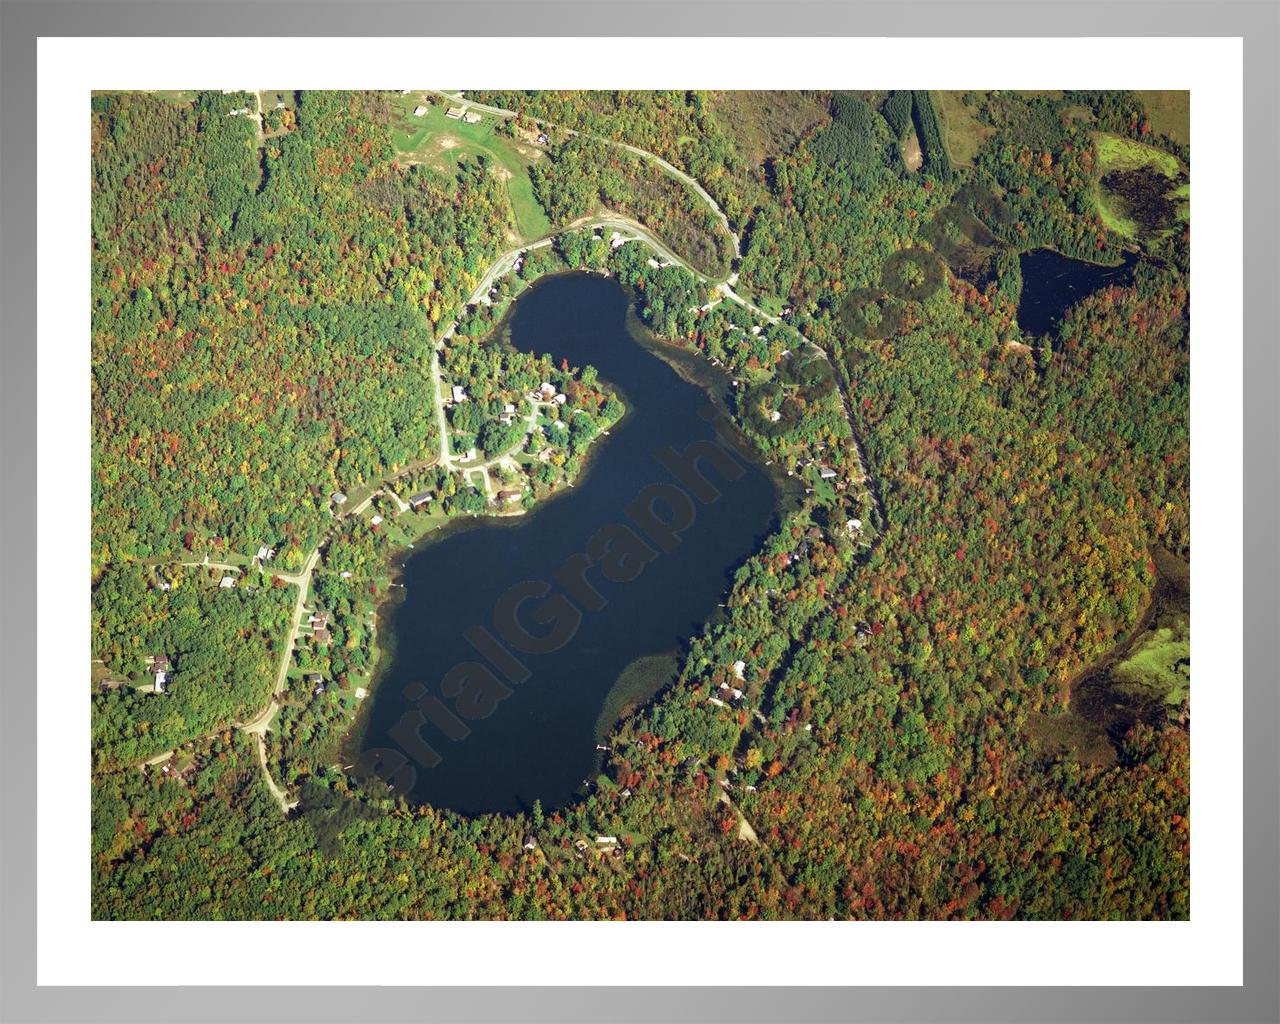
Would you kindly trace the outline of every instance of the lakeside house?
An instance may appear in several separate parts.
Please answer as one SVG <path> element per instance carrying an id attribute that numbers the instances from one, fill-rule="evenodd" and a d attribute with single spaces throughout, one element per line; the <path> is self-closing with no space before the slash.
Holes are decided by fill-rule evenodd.
<path id="1" fill-rule="evenodd" d="M 531 833 L 525 836 L 523 844 L 523 849 L 527 851 L 533 851 L 537 849 L 537 843 L 535 838 Z"/>
<path id="2" fill-rule="evenodd" d="M 556 388 L 550 382 L 542 382 L 534 394 L 536 400 L 540 400 L 546 402 L 551 401 L 557 394 Z"/>
<path id="3" fill-rule="evenodd" d="M 416 511 L 430 503 L 433 499 L 431 494 L 427 492 L 420 492 L 409 496 L 408 503 L 411 509 Z"/>
<path id="4" fill-rule="evenodd" d="M 498 501 L 503 504 L 511 504 L 519 501 L 522 497 L 522 491 L 514 489 L 504 489 L 498 491 L 497 496 Z"/>

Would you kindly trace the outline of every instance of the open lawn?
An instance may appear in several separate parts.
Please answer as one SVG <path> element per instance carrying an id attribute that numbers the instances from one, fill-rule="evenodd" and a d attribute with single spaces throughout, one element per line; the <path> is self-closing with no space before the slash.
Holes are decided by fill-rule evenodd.
<path id="1" fill-rule="evenodd" d="M 1138 90 L 1137 94 L 1142 103 L 1153 132 L 1165 135 L 1177 143 L 1190 144 L 1190 101 L 1189 92 L 1184 90 Z"/>
<path id="2" fill-rule="evenodd" d="M 445 174 L 453 174 L 461 160 L 484 157 L 493 172 L 506 182 L 517 232 L 526 241 L 543 237 L 551 232 L 551 224 L 535 199 L 528 171 L 533 162 L 544 157 L 540 147 L 496 133 L 495 129 L 501 121 L 493 115 L 482 112 L 480 121 L 474 124 L 446 117 L 447 107 L 465 105 L 460 101 L 443 100 L 436 95 L 413 91 L 406 95 L 395 95 L 390 99 L 395 119 L 392 126 L 393 144 L 406 161 L 423 164 Z M 429 107 L 423 117 L 414 116 L 414 109 L 419 106 Z"/>
<path id="3" fill-rule="evenodd" d="M 260 92 L 263 111 L 268 112 L 283 104 L 283 108 L 296 109 L 297 103 L 297 94 L 291 90 L 264 90 Z"/>
<path id="4" fill-rule="evenodd" d="M 953 166 L 971 167 L 985 139 L 995 130 L 991 127 L 983 124 L 977 119 L 977 111 L 964 103 L 964 93 L 959 91 L 933 91 L 934 104 L 942 124 L 944 143 L 948 157 Z"/>

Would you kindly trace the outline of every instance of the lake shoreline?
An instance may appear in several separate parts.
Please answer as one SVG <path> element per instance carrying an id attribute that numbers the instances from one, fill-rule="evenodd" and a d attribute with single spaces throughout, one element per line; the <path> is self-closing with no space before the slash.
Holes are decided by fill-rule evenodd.
<path id="1" fill-rule="evenodd" d="M 540 512 L 559 504 L 558 500 L 586 482 L 600 464 L 604 444 L 592 444 L 573 483 L 540 500 L 534 508 L 510 515 L 473 515 L 439 524 L 413 537 L 413 547 L 399 546 L 387 557 L 386 569 L 395 584 L 376 605 L 375 664 L 366 686 L 368 693 L 339 744 L 345 763 L 353 763 L 368 739 L 378 698 L 394 664 L 399 642 L 394 625 L 407 597 L 405 571 L 411 559 L 480 526 L 524 527 Z M 732 421 L 729 400 L 732 385 L 729 376 L 683 346 L 661 339 L 641 322 L 636 314 L 636 293 L 617 282 L 615 274 L 558 268 L 540 275 L 518 298 L 555 279 L 587 276 L 613 281 L 625 297 L 625 330 L 631 341 L 660 360 L 689 385 L 698 389 L 717 412 L 743 458 L 748 458 L 771 483 L 774 497 L 768 523 L 761 534 L 762 540 L 776 532 L 789 507 L 800 503 L 803 484 L 785 475 L 780 465 L 766 465 L 767 457 Z M 480 344 L 511 345 L 511 324 L 517 305 L 514 298 Z M 637 408 L 624 383 L 601 372 L 600 379 L 617 391 L 626 408 L 623 417 L 608 428 L 611 432 L 625 427 Z M 729 568 L 729 577 L 759 551 L 756 545 Z M 474 815 L 454 807 L 431 805 L 470 818 L 506 811 L 489 811 Z M 688 641 L 698 634 L 696 630 L 688 635 L 678 649 L 677 671 Z M 641 703 L 648 703 L 657 694 L 654 690 Z M 616 686 L 620 677 L 610 680 L 610 689 Z M 635 660 L 642 661 L 650 655 L 642 654 Z"/>

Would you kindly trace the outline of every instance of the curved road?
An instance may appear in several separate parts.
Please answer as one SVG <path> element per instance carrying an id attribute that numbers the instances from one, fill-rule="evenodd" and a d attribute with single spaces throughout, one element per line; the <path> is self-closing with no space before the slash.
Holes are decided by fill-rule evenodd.
<path id="1" fill-rule="evenodd" d="M 712 279 L 691 266 L 640 223 L 617 214 L 606 214 L 581 219 L 543 237 L 513 248 L 499 255 L 485 272 L 465 305 L 487 302 L 495 281 L 512 270 L 518 257 L 529 250 L 546 247 L 562 234 L 580 230 L 609 229 L 618 231 L 624 242 L 642 241 L 664 261 L 681 266 L 700 281 L 713 287 L 719 295 L 741 306 L 772 325 L 784 322 L 778 317 L 770 315 L 734 291 L 738 275 L 734 270 L 725 279 Z M 286 815 L 296 804 L 273 780 L 266 757 L 264 736 L 279 709 L 278 698 L 283 691 L 287 673 L 299 634 L 312 574 L 320 556 L 322 542 L 311 553 L 298 574 L 275 573 L 277 577 L 299 588 L 293 620 L 269 704 L 252 719 L 236 726 L 256 738 L 261 767 L 268 787 Z M 709 205 L 733 242 L 735 261 L 741 260 L 741 242 L 722 209 L 698 181 L 656 154 L 625 143 L 599 136 L 588 136 L 630 152 L 663 168 L 666 172 L 688 185 Z M 826 350 L 796 331 L 802 342 L 819 352 L 832 368 L 850 430 L 859 479 L 854 482 L 866 485 L 882 524 L 885 520 L 880 498 L 869 474 L 858 438 L 846 385 Z M 436 386 L 436 415 L 441 445 L 439 463 L 448 471 L 459 470 L 450 451 L 444 387 L 439 356 L 447 340 L 453 336 L 460 320 L 456 319 L 439 338 L 431 356 L 431 370 Z M 506 119 L 517 117 L 516 112 L 465 99 L 461 94 L 435 90 L 426 90 Z M 207 562 L 187 564 L 243 571 L 243 566 Z M 537 125 L 559 128 L 571 135 L 589 134 L 535 119 Z M 480 467 L 473 466 L 466 469 L 486 468 L 504 456 L 500 456 Z M 367 502 L 338 518 L 355 515 Z M 145 762 L 150 765 L 166 758 L 166 754 Z M 752 831 L 743 818 L 744 832 Z"/>

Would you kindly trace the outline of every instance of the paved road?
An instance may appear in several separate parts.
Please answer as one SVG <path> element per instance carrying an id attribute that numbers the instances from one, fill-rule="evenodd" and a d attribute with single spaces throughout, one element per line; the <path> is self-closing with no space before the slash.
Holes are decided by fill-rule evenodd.
<path id="1" fill-rule="evenodd" d="M 650 247 L 662 260 L 683 267 L 701 281 L 714 287 L 718 293 L 773 325 L 783 322 L 733 291 L 738 277 L 736 270 L 724 279 L 713 279 L 697 271 L 639 222 L 614 214 L 582 218 L 546 236 L 508 250 L 495 259 L 473 291 L 466 305 L 487 302 L 495 281 L 512 270 L 520 254 L 550 245 L 556 237 L 571 230 L 616 230 L 626 243 L 641 241 Z M 277 674 L 273 696 L 268 705 L 251 720 L 237 727 L 256 736 L 260 761 L 269 788 L 286 813 L 298 802 L 289 803 L 285 794 L 274 782 L 267 763 L 263 735 L 279 709 L 277 698 L 282 692 L 299 633 L 311 577 L 320 555 L 319 545 L 309 556 L 301 572 L 294 574 L 275 573 L 279 578 L 299 588 L 293 622 Z M 458 323 L 456 319 L 439 338 L 431 356 L 431 371 L 436 384 L 436 413 L 441 447 L 438 461 L 447 471 L 481 469 L 489 482 L 488 467 L 509 457 L 509 452 L 474 466 L 460 467 L 451 456 L 445 405 L 445 393 L 439 355 L 446 341 L 454 335 Z M 741 243 L 721 208 L 698 181 L 654 153 L 607 138 L 592 136 L 657 164 L 672 175 L 690 186 L 712 209 L 733 241 L 735 257 L 741 259 Z M 796 332 L 804 343 L 819 352 L 832 367 L 850 428 L 860 483 L 866 484 L 882 523 L 884 519 L 881 502 L 866 469 L 845 384 L 825 349 Z M 515 112 L 463 99 L 461 94 L 434 90 L 435 94 L 459 100 L 477 109 L 506 118 L 516 117 Z M 209 562 L 207 558 L 199 563 L 182 563 L 243 572 L 244 566 Z M 745 817 L 741 818 L 740 837 L 754 843 L 759 841 Z M 376 488 L 364 501 L 338 518 L 345 518 L 363 511 L 377 492 Z M 150 765 L 168 758 L 172 751 L 145 762 Z M 261 97 L 258 93 L 258 114 L 261 119 Z M 562 129 L 570 134 L 585 134 L 572 129 Z M 560 127 L 541 120 L 543 126 Z M 723 793 L 721 799 L 733 806 Z M 528 422 L 535 422 L 536 410 Z"/>
<path id="2" fill-rule="evenodd" d="M 661 167 L 669 174 L 688 186 L 711 207 L 726 232 L 732 240 L 735 253 L 739 255 L 741 247 L 739 237 L 730 226 L 727 216 L 715 200 L 697 180 L 657 154 L 607 137 L 584 132 L 541 119 L 530 118 L 537 125 L 544 128 L 556 128 L 571 136 L 581 136 L 595 139 L 638 156 Z M 505 119 L 513 119 L 518 112 L 469 100 L 461 93 L 435 91 L 436 95 L 446 96 L 474 108 Z"/>

